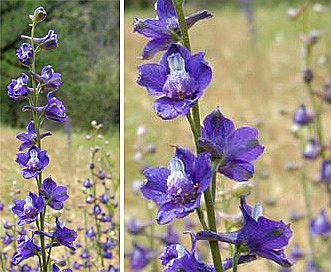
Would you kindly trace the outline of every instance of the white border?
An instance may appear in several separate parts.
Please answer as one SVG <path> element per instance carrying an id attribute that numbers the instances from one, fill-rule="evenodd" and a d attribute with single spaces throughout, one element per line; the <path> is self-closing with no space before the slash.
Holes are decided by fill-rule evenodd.
<path id="1" fill-rule="evenodd" d="M 125 229 L 124 224 L 124 182 L 124 0 L 120 0 L 120 271 L 124 271 L 124 233 Z"/>

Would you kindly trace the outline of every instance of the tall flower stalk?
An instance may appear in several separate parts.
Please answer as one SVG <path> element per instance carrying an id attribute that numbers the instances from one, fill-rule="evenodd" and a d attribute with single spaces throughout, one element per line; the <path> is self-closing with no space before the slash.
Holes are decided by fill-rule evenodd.
<path id="1" fill-rule="evenodd" d="M 18 244 L 17 249 L 12 258 L 11 263 L 14 266 L 31 257 L 37 256 L 40 270 L 45 272 L 53 269 L 56 265 L 51 263 L 51 253 L 54 246 L 64 245 L 70 249 L 75 250 L 73 243 L 77 236 L 76 232 L 65 227 L 64 222 L 60 222 L 57 216 L 56 220 L 54 232 L 46 232 L 46 222 L 47 206 L 57 211 L 62 209 L 64 205 L 63 202 L 68 199 L 67 188 L 63 186 L 57 186 L 56 182 L 50 177 L 43 180 L 43 171 L 48 165 L 50 161 L 46 150 L 42 151 L 42 144 L 41 139 L 52 134 L 49 132 L 41 133 L 42 123 L 47 119 L 57 122 L 65 122 L 68 117 L 64 112 L 65 108 L 62 102 L 52 95 L 62 84 L 60 73 L 55 73 L 53 69 L 50 65 L 44 67 L 41 71 L 40 75 L 37 73 L 36 64 L 37 55 L 43 51 L 55 50 L 58 46 L 58 41 L 57 34 L 51 29 L 47 35 L 41 38 L 36 38 L 35 34 L 37 25 L 45 19 L 47 14 L 43 7 L 38 7 L 30 17 L 31 21 L 31 36 L 22 35 L 22 38 L 28 41 L 21 45 L 17 51 L 17 58 L 24 66 L 28 67 L 31 80 L 32 87 L 28 87 L 28 80 L 29 76 L 24 73 L 17 79 L 13 79 L 8 86 L 8 96 L 16 100 L 27 100 L 29 104 L 23 107 L 23 111 L 32 111 L 32 119 L 27 127 L 27 133 L 18 133 L 16 138 L 23 142 L 19 148 L 20 151 L 28 149 L 26 153 L 18 153 L 16 161 L 22 169 L 22 177 L 27 180 L 36 179 L 37 194 L 30 191 L 28 196 L 23 200 L 14 200 L 14 206 L 11 211 L 18 216 L 18 225 L 23 225 L 35 223 L 38 230 L 32 232 L 32 238 L 25 234 L 18 238 Z M 48 102 L 45 106 L 39 106 L 39 98 L 46 93 Z M 39 237 L 40 245 L 36 243 L 36 237 Z"/>

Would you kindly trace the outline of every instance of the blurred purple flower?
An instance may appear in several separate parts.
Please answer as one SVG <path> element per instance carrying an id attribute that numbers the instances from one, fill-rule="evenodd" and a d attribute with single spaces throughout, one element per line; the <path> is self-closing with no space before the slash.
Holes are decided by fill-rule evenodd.
<path id="1" fill-rule="evenodd" d="M 224 117 L 218 108 L 207 116 L 204 121 L 204 126 L 202 129 L 202 135 L 199 141 L 199 145 L 206 151 L 210 152 L 213 158 L 219 160 L 219 166 L 218 171 L 231 179 L 238 181 L 246 181 L 253 177 L 254 171 L 254 167 L 251 162 L 257 159 L 264 152 L 264 147 L 259 143 L 258 136 L 258 129 L 247 127 L 242 127 L 238 129 L 235 129 L 234 124 L 231 120 Z"/>
<path id="2" fill-rule="evenodd" d="M 295 262 L 301 259 L 305 256 L 305 254 L 300 247 L 296 244 L 292 247 L 290 255 L 290 259 L 294 261 Z"/>
<path id="3" fill-rule="evenodd" d="M 169 168 L 163 168 L 159 167 L 146 169 L 143 173 L 147 180 L 141 189 L 144 196 L 148 199 L 152 200 L 157 204 L 161 206 L 158 212 L 157 219 L 158 224 L 165 224 L 169 223 L 176 218 L 183 218 L 196 209 L 200 207 L 201 195 L 209 186 L 212 174 L 210 155 L 206 153 L 199 154 L 196 158 L 193 153 L 180 147 L 177 147 L 175 156 L 170 159 Z"/>
<path id="4" fill-rule="evenodd" d="M 55 30 L 49 30 L 48 33 L 44 37 L 40 38 L 34 38 L 33 40 L 34 44 L 43 49 L 48 50 L 53 50 L 57 48 L 58 46 L 58 39 L 57 34 L 53 31 Z M 31 41 L 33 39 L 30 37 L 25 35 L 21 35 L 21 38 L 24 39 Z"/>
<path id="5" fill-rule="evenodd" d="M 154 101 L 154 109 L 158 116 L 165 120 L 170 120 L 182 115 L 187 115 L 194 104 L 203 94 L 210 82 L 212 77 L 212 71 L 210 67 L 204 59 L 205 53 L 198 53 L 193 55 L 185 48 L 179 45 L 172 44 L 162 58 L 159 64 L 145 64 L 138 66 L 139 74 L 137 83 L 147 89 L 149 96 L 162 96 Z"/>
<path id="6" fill-rule="evenodd" d="M 169 225 L 167 229 L 167 233 L 165 235 L 162 239 L 162 242 L 166 244 L 167 245 L 175 244 L 179 244 L 180 242 L 180 235 L 176 231 L 173 225 Z"/>
<path id="7" fill-rule="evenodd" d="M 0 211 L 2 212 L 4 209 L 5 205 L 0 199 Z"/>
<path id="8" fill-rule="evenodd" d="M 42 70 L 40 75 L 32 71 L 30 71 L 30 74 L 34 77 L 36 81 L 40 83 L 41 85 L 42 90 L 52 91 L 56 91 L 62 84 L 61 78 L 61 74 L 59 73 L 55 73 L 54 70 L 51 65 L 46 65 Z"/>
<path id="9" fill-rule="evenodd" d="M 18 216 L 19 218 L 18 223 L 19 227 L 25 224 L 29 224 L 37 220 L 39 215 L 43 210 L 45 205 L 45 201 L 43 196 L 39 196 L 39 197 L 35 194 L 31 192 L 29 192 L 29 194 L 26 198 L 25 200 L 15 200 L 13 201 L 15 205 L 12 209 L 12 212 Z"/>
<path id="10" fill-rule="evenodd" d="M 101 194 L 103 195 L 99 196 L 99 198 L 98 198 L 100 202 L 104 204 L 108 204 L 110 200 L 109 199 L 107 195 L 105 194 Z"/>
<path id="11" fill-rule="evenodd" d="M 93 213 L 94 215 L 98 215 L 102 214 L 102 210 L 100 205 L 99 204 L 95 204 L 93 209 Z"/>
<path id="12" fill-rule="evenodd" d="M 37 144 L 37 135 L 35 126 L 34 121 L 30 121 L 30 122 L 27 128 L 28 133 L 17 133 L 16 138 L 21 141 L 22 141 L 22 143 L 19 148 L 19 151 L 21 151 L 25 149 L 25 148 L 29 148 Z M 40 139 L 43 139 L 44 137 L 52 135 L 50 132 L 45 132 L 47 133 L 41 133 L 40 135 Z"/>
<path id="13" fill-rule="evenodd" d="M 31 66 L 34 61 L 34 54 L 33 47 L 28 43 L 24 43 L 17 49 L 17 53 L 16 55 L 18 59 L 23 65 L 27 66 Z"/>
<path id="14" fill-rule="evenodd" d="M 88 178 L 84 181 L 83 186 L 86 188 L 91 188 L 93 185 L 93 181 L 92 181 Z"/>
<path id="15" fill-rule="evenodd" d="M 95 199 L 93 195 L 91 194 L 89 194 L 86 200 L 86 203 L 90 204 L 94 203 Z"/>
<path id="16" fill-rule="evenodd" d="M 16 79 L 12 79 L 12 82 L 7 86 L 8 92 L 8 96 L 16 101 L 25 99 L 32 91 L 33 93 L 33 89 L 29 88 L 27 84 L 28 84 L 28 77 L 26 74 L 22 73 L 22 74 L 23 75 Z"/>
<path id="17" fill-rule="evenodd" d="M 143 233 L 146 227 L 151 225 L 145 223 L 145 224 L 141 222 L 137 219 L 133 217 L 128 220 L 126 227 L 127 227 L 127 231 L 131 234 L 136 235 Z"/>
<path id="18" fill-rule="evenodd" d="M 319 215 L 316 219 L 312 219 L 310 223 L 310 232 L 312 237 L 320 236 L 324 236 L 324 237 L 328 236 L 331 232 L 331 224 L 328 220 L 326 216 L 326 214 L 324 210 L 321 210 Z"/>
<path id="19" fill-rule="evenodd" d="M 321 270 L 318 266 L 318 265 L 314 260 L 310 259 L 307 262 L 307 264 L 305 272 L 327 272 L 323 270 Z"/>
<path id="20" fill-rule="evenodd" d="M 144 269 L 155 256 L 153 252 L 147 248 L 141 246 L 136 243 L 134 243 L 133 249 L 130 255 L 130 266 L 131 270 L 138 271 Z"/>
<path id="21" fill-rule="evenodd" d="M 321 170 L 321 174 L 320 181 L 326 183 L 331 183 L 331 160 L 323 160 Z"/>
<path id="22" fill-rule="evenodd" d="M 289 241 L 292 236 L 292 232 L 289 226 L 280 221 L 276 221 L 265 218 L 262 214 L 262 207 L 256 204 L 254 208 L 246 204 L 246 200 L 244 196 L 241 199 L 241 204 L 240 208 L 243 214 L 244 222 L 242 228 L 238 231 L 222 234 L 218 234 L 211 231 L 202 231 L 197 234 L 197 240 L 214 240 L 228 243 L 235 244 L 237 248 L 251 255 L 256 255 L 273 261 L 284 267 L 288 267 L 292 265 L 292 263 L 285 255 L 284 249 L 288 245 Z"/>
<path id="23" fill-rule="evenodd" d="M 67 200 L 69 197 L 67 193 L 67 188 L 64 186 L 57 186 L 56 182 L 51 179 L 53 178 L 49 177 L 43 181 L 43 183 L 40 192 L 40 194 L 44 196 L 47 204 L 49 206 L 55 210 L 61 210 L 64 206 L 63 202 Z"/>
<path id="24" fill-rule="evenodd" d="M 91 256 L 88 252 L 86 248 L 84 248 L 83 251 L 80 256 L 82 259 L 86 260 L 90 259 Z"/>
<path id="25" fill-rule="evenodd" d="M 315 116 L 315 114 L 311 112 L 308 112 L 306 107 L 303 103 L 302 105 L 300 105 L 299 109 L 295 112 L 293 117 L 293 121 L 300 126 L 305 126 L 310 124 L 314 118 Z"/>
<path id="26" fill-rule="evenodd" d="M 93 225 L 91 228 L 86 231 L 86 236 L 88 239 L 92 239 L 96 237 L 96 234 L 94 230 L 94 229 Z"/>
<path id="27" fill-rule="evenodd" d="M 12 243 L 15 239 L 14 236 L 11 235 L 7 232 L 6 232 L 4 237 L 3 238 L 3 243 L 4 245 L 8 245 Z"/>
<path id="28" fill-rule="evenodd" d="M 304 158 L 311 160 L 313 160 L 315 159 L 321 154 L 322 148 L 318 140 L 314 138 L 310 138 L 309 140 L 308 138 L 308 142 L 303 153 Z"/>
<path id="29" fill-rule="evenodd" d="M 65 268 L 67 269 L 60 270 L 60 268 L 54 263 L 52 266 L 52 272 L 71 272 L 73 271 L 69 268 Z"/>
<path id="30" fill-rule="evenodd" d="M 146 37 L 151 39 L 144 48 L 142 55 L 142 59 L 151 59 L 157 52 L 165 50 L 173 43 L 178 42 L 181 37 L 180 29 L 178 20 L 176 12 L 172 0 L 158 0 L 156 4 L 157 17 L 154 19 L 143 19 L 135 18 L 133 24 L 134 28 L 134 32 L 138 32 Z M 211 13 L 205 10 L 196 13 L 185 19 L 189 29 L 191 27 L 200 20 L 212 17 Z"/>
<path id="31" fill-rule="evenodd" d="M 46 153 L 48 152 L 46 150 L 41 152 L 38 147 L 33 145 L 27 152 L 28 153 L 18 153 L 15 161 L 23 168 L 22 173 L 23 177 L 26 179 L 36 178 L 45 168 L 49 163 L 49 158 Z"/>

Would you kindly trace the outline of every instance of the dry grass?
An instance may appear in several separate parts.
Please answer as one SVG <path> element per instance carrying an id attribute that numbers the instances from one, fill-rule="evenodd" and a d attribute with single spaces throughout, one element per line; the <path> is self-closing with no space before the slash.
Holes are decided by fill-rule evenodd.
<path id="1" fill-rule="evenodd" d="M 58 131 L 53 136 L 45 138 L 42 143 L 44 151 L 46 149 L 50 158 L 50 163 L 43 173 L 43 178 L 51 175 L 58 185 L 64 185 L 68 187 L 68 193 L 70 197 L 65 203 L 66 208 L 70 207 L 70 211 L 66 209 L 65 216 L 67 227 L 76 229 L 78 225 L 83 226 L 83 210 L 77 208 L 78 204 L 83 204 L 85 198 L 81 190 L 82 184 L 76 181 L 83 180 L 90 177 L 90 150 L 91 142 L 86 141 L 84 134 L 72 134 L 72 145 L 69 147 L 65 133 Z M 1 126 L 0 131 L 1 166 L 0 171 L 0 199 L 8 205 L 11 201 L 9 193 L 13 181 L 17 180 L 17 186 L 21 191 L 21 195 L 16 197 L 25 198 L 28 191 L 36 192 L 37 189 L 35 180 L 24 180 L 21 174 L 21 169 L 15 161 L 16 155 L 20 143 L 15 137 L 17 130 Z M 110 142 L 107 150 L 111 155 L 111 160 L 114 164 L 113 180 L 115 181 L 119 176 L 119 135 L 107 133 L 105 137 L 98 145 L 107 140 Z M 12 220 L 12 215 L 6 210 L 1 214 L 1 223 L 6 219 Z M 83 242 L 84 232 L 79 232 L 78 240 Z M 64 253 L 60 248 L 53 251 L 56 257 L 57 251 Z M 113 219 L 119 221 L 119 211 Z M 115 197 L 119 200 L 119 194 Z M 0 231 L 3 231 L 1 226 Z M 115 259 L 118 262 L 117 256 Z"/>
<path id="2" fill-rule="evenodd" d="M 305 213 L 300 182 L 300 175 L 298 171 L 288 172 L 283 169 L 288 162 L 301 162 L 298 143 L 291 133 L 291 114 L 303 102 L 308 102 L 304 87 L 301 81 L 301 44 L 297 35 L 302 29 L 302 21 L 290 22 L 286 17 L 286 7 L 282 6 L 271 10 L 259 8 L 257 12 L 257 37 L 253 41 L 248 34 L 244 16 L 238 11 L 230 9 L 214 10 L 214 18 L 197 24 L 190 32 L 193 52 L 206 51 L 206 57 L 213 69 L 213 81 L 200 103 L 201 114 L 204 116 L 213 110 L 218 105 L 223 113 L 234 121 L 237 127 L 247 125 L 259 127 L 261 140 L 267 149 L 256 165 L 256 174 L 252 182 L 256 186 L 253 196 L 248 199 L 251 204 L 255 201 L 264 202 L 269 199 L 276 199 L 276 206 L 265 206 L 264 212 L 270 218 L 278 218 L 287 221 L 290 210 L 294 209 Z M 140 35 L 132 33 L 131 19 L 136 16 L 142 18 L 154 16 L 151 10 L 149 14 L 131 11 L 126 13 L 125 42 L 125 193 L 125 213 L 127 218 L 131 213 L 144 218 L 148 217 L 141 209 L 143 202 L 131 194 L 131 182 L 139 176 L 139 172 L 133 160 L 133 147 L 136 140 L 135 129 L 142 123 L 149 129 L 148 140 L 157 145 L 157 153 L 151 162 L 153 166 L 166 165 L 174 150 L 169 145 L 176 144 L 193 149 L 191 137 L 186 120 L 182 117 L 170 122 L 161 121 L 152 110 L 153 98 L 149 97 L 144 89 L 135 84 L 137 73 L 136 66 L 142 62 L 135 57 L 139 56 L 147 40 Z M 291 244 L 298 242 L 304 247 L 307 245 L 305 223 L 292 224 L 294 234 Z M 315 212 L 326 206 L 323 189 L 312 185 L 310 189 L 313 198 Z M 320 21 L 316 15 L 311 14 L 312 27 L 325 29 L 330 22 L 326 15 Z M 308 169 L 312 179 L 318 177 L 319 166 L 312 163 L 304 163 L 303 167 Z M 258 261 L 247 266 L 248 271 L 266 271 L 265 261 Z M 267 170 L 271 177 L 263 179 L 260 174 Z M 293 271 L 302 271 L 303 267 L 299 263 Z M 331 134 L 330 126 L 327 126 L 327 135 Z M 280 114 L 281 109 L 288 113 L 284 115 Z M 320 44 L 316 51 L 324 49 Z M 237 204 L 233 204 L 237 212 Z M 126 245 L 130 246 L 127 240 Z"/>

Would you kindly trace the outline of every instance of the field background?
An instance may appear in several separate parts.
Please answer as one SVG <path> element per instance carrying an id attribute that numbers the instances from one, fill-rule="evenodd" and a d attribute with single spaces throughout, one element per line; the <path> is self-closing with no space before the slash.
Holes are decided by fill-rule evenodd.
<path id="1" fill-rule="evenodd" d="M 251 182 L 256 186 L 248 201 L 251 205 L 258 201 L 264 205 L 264 214 L 270 218 L 289 222 L 289 214 L 292 209 L 305 214 L 304 204 L 300 182 L 300 171 L 285 171 L 288 165 L 300 166 L 309 169 L 309 177 L 316 180 L 319 176 L 319 165 L 309 162 L 302 162 L 299 150 L 299 144 L 291 132 L 293 111 L 302 103 L 308 103 L 308 97 L 301 79 L 303 63 L 301 56 L 301 42 L 297 34 L 305 32 L 308 26 L 314 29 L 330 29 L 330 13 L 321 15 L 310 12 L 305 20 L 290 21 L 287 16 L 288 4 L 256 8 L 256 34 L 255 39 L 250 35 L 246 19 L 242 11 L 236 7 L 208 8 L 215 15 L 212 19 L 201 21 L 190 30 L 192 52 L 205 51 L 207 60 L 213 68 L 213 80 L 200 102 L 200 109 L 202 118 L 218 106 L 224 114 L 235 122 L 236 127 L 247 125 L 259 128 L 261 142 L 266 148 L 261 158 L 255 163 L 256 173 Z M 146 220 L 151 216 L 144 212 L 145 200 L 140 199 L 132 193 L 132 182 L 138 178 L 142 178 L 134 158 L 134 147 L 137 140 L 136 130 L 139 125 L 145 125 L 148 131 L 145 141 L 156 145 L 157 153 L 149 159 L 150 166 L 166 166 L 174 151 L 171 145 L 176 144 L 193 150 L 192 139 L 185 117 L 168 122 L 160 120 L 152 110 L 154 98 L 148 96 L 146 90 L 135 83 L 137 76 L 137 65 L 143 63 L 138 59 L 148 39 L 132 31 L 133 17 L 144 18 L 156 16 L 151 7 L 149 11 L 127 10 L 125 14 L 125 212 L 126 221 L 132 215 Z M 307 250 L 306 227 L 304 221 L 291 224 L 294 234 L 289 247 L 297 243 Z M 271 265 L 261 259 L 239 269 L 245 271 L 278 271 L 279 266 Z M 310 189 L 312 195 L 315 214 L 322 208 L 326 207 L 326 199 L 317 186 L 311 184 Z M 328 137 L 330 137 L 330 110 L 324 120 Z M 322 42 L 316 46 L 316 52 L 324 52 L 326 44 Z M 303 271 L 303 263 L 299 262 L 292 271 Z M 127 238 L 125 242 L 127 254 L 130 250 L 131 239 Z M 239 213 L 238 205 L 234 203 L 233 212 Z M 189 6 L 187 14 L 197 10 Z M 275 201 L 274 207 L 266 204 Z M 189 241 L 185 239 L 185 244 L 190 248 Z M 317 66 L 317 56 L 312 62 Z M 196 220 L 196 213 L 189 216 Z M 130 271 L 128 264 L 126 261 L 126 271 Z M 321 78 L 317 77 L 315 82 L 321 82 Z M 153 271 L 150 266 L 144 271 Z M 160 54 L 153 60 L 158 61 Z"/>
<path id="2" fill-rule="evenodd" d="M 82 192 L 82 183 L 77 180 L 85 181 L 90 175 L 90 147 L 95 146 L 96 142 L 92 145 L 92 142 L 86 140 L 86 135 L 74 133 L 71 139 L 71 144 L 69 147 L 67 136 L 63 131 L 53 132 L 53 136 L 44 138 L 42 142 L 43 150 L 47 150 L 47 153 L 50 158 L 50 163 L 45 169 L 42 176 L 45 178 L 51 175 L 52 179 L 59 185 L 65 185 L 68 189 L 69 199 L 64 203 L 65 207 L 64 211 L 65 215 L 66 227 L 77 230 L 77 226 L 84 226 L 84 216 L 83 209 L 77 206 L 85 203 L 85 197 Z M 26 197 L 28 191 L 36 192 L 37 189 L 35 180 L 25 180 L 22 176 L 20 167 L 15 161 L 16 155 L 20 142 L 15 137 L 17 131 L 25 131 L 20 129 L 18 130 L 1 125 L 0 130 L 0 148 L 1 152 L 0 161 L 0 200 L 6 204 L 5 210 L 0 215 L 0 236 L 4 236 L 4 231 L 2 225 L 6 219 L 13 223 L 13 215 L 8 210 L 8 205 L 12 204 L 10 195 L 10 191 L 13 181 L 17 181 L 16 189 L 20 189 L 22 195 L 17 195 L 16 199 Z M 119 177 L 119 134 L 114 132 L 105 134 L 103 139 L 99 141 L 100 147 L 105 141 L 109 141 L 106 151 L 110 153 L 110 159 L 114 164 L 113 181 L 108 183 L 112 187 L 112 182 L 116 182 Z M 64 247 L 58 247 L 51 254 L 58 257 L 64 252 Z M 118 253 L 119 248 L 114 248 L 114 262 L 119 266 Z M 85 231 L 79 231 L 77 240 L 83 243 L 84 239 Z M 114 222 L 119 222 L 119 206 L 114 217 Z M 119 191 L 115 197 L 119 202 Z M 81 254 L 81 249 L 77 249 L 78 254 Z M 99 184 L 97 188 L 101 188 L 101 184 Z M 73 265 L 72 256 L 70 259 Z"/>

